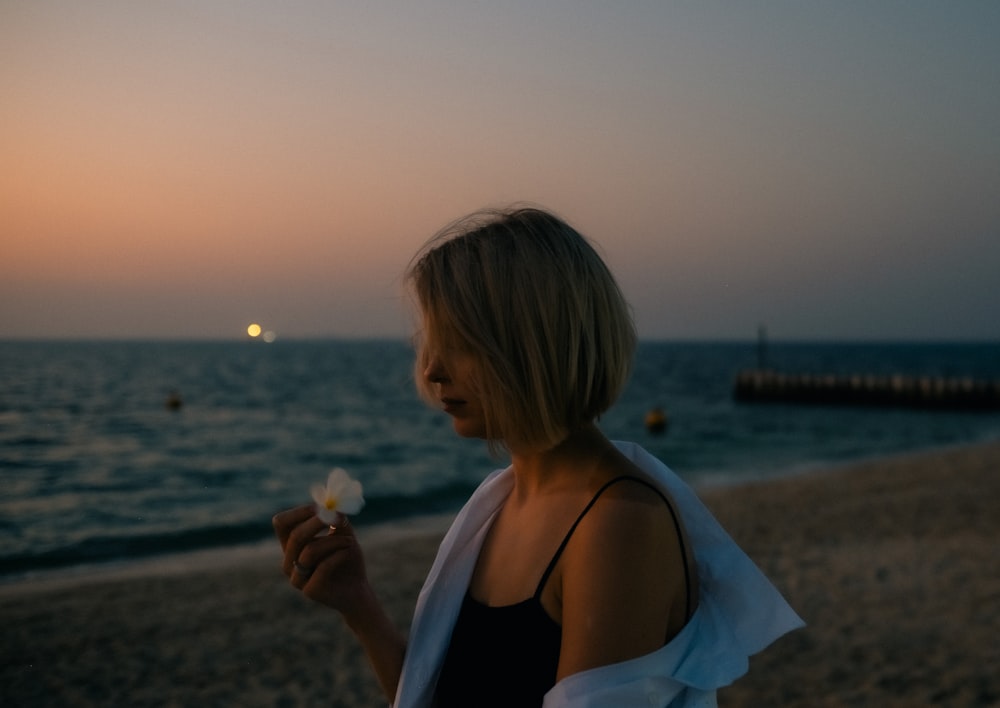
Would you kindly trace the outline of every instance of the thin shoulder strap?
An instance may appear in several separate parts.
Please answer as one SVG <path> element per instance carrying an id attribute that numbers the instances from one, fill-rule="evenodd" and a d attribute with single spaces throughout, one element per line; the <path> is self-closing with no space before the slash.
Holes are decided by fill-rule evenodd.
<path id="1" fill-rule="evenodd" d="M 536 600 L 540 599 L 543 589 L 576 528 L 598 499 L 609 487 L 623 480 L 631 480 L 639 483 L 653 490 L 665 503 L 672 517 L 680 546 L 681 555 L 684 565 L 685 581 L 686 617 L 690 618 L 691 614 L 690 571 L 688 567 L 687 553 L 681 525 L 673 506 L 660 489 L 642 478 L 628 475 L 622 475 L 607 482 L 598 490 L 582 511 L 567 533 L 543 574 L 534 596 Z"/>

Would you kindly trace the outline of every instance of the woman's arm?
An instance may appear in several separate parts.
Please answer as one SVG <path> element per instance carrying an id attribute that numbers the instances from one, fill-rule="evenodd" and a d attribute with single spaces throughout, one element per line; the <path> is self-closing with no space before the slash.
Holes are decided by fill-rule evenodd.
<path id="1" fill-rule="evenodd" d="M 682 628 L 687 619 L 687 591 L 683 545 L 668 507 L 656 492 L 641 484 L 624 481 L 609 488 L 577 528 L 563 556 L 560 578 L 563 636 L 557 680 L 582 671 L 639 657 L 659 649 Z"/>
<path id="2" fill-rule="evenodd" d="M 283 512 L 273 517 L 273 525 L 284 553 L 282 569 L 293 585 L 309 598 L 338 610 L 363 647 L 383 689 L 390 702 L 394 700 L 401 673 L 407 642 L 385 612 L 368 580 L 363 555 L 351 525 L 344 516 L 344 523 L 325 535 L 319 535 L 327 526 L 315 516 L 314 506 L 308 505 Z"/>

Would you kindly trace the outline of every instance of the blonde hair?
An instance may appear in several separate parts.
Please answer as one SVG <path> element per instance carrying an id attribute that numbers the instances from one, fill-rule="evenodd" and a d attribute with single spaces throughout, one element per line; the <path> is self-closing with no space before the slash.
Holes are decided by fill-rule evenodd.
<path id="1" fill-rule="evenodd" d="M 422 397 L 435 402 L 432 384 L 422 375 L 433 356 L 458 346 L 474 355 L 477 373 L 473 384 L 483 404 L 487 439 L 494 454 L 498 446 L 546 449 L 561 441 L 572 429 L 594 420 L 614 403 L 630 375 L 636 335 L 629 308 L 607 265 L 583 236 L 556 216 L 536 208 L 522 207 L 501 210 L 481 210 L 454 222 L 438 233 L 417 255 L 405 275 L 423 315 L 424 331 L 416 340 L 415 378 Z"/>

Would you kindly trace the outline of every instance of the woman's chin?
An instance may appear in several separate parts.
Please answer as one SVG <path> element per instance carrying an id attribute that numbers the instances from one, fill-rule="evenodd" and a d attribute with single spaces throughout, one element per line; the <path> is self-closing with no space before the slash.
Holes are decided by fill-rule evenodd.
<path id="1" fill-rule="evenodd" d="M 486 433 L 484 428 L 480 425 L 476 424 L 471 421 L 461 419 L 457 417 L 452 417 L 452 423 L 454 432 L 459 436 L 463 438 L 476 439 L 486 439 Z"/>

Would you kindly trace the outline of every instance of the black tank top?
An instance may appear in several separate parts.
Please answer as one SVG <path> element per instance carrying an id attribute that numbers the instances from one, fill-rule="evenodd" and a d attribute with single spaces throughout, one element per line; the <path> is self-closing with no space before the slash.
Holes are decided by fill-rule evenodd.
<path id="1" fill-rule="evenodd" d="M 544 694 L 555 685 L 561 642 L 561 626 L 547 614 L 541 602 L 542 590 L 577 526 L 607 488 L 621 480 L 630 479 L 650 487 L 663 498 L 674 519 L 682 546 L 686 578 L 688 570 L 679 523 L 671 505 L 656 488 L 640 478 L 622 476 L 608 482 L 598 490 L 571 527 L 544 572 L 533 596 L 517 604 L 494 607 L 479 602 L 466 591 L 437 684 L 434 703 L 435 708 L 481 708 L 542 706 Z"/>

